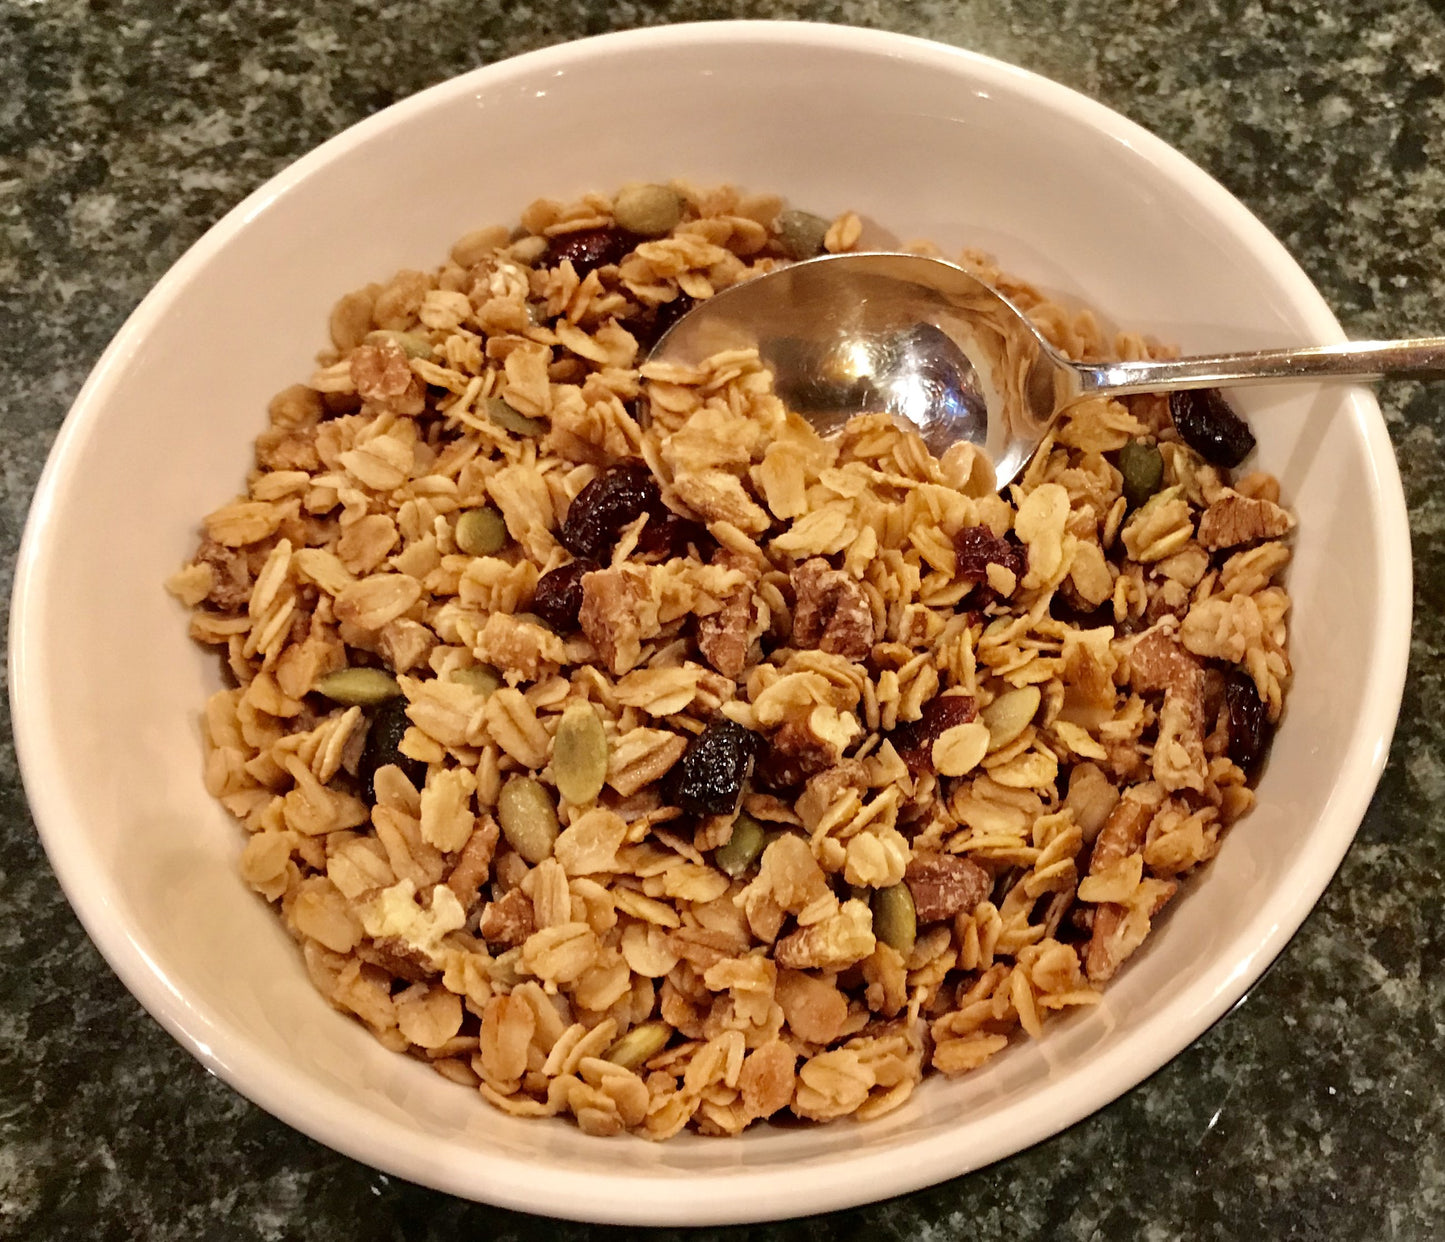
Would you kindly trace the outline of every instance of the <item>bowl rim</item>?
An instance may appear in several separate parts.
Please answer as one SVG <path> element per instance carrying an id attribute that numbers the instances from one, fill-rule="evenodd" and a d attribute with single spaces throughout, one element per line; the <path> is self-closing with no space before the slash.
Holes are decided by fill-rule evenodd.
<path id="1" fill-rule="evenodd" d="M 738 44 L 856 52 L 909 60 L 1007 86 L 1048 110 L 1064 112 L 1146 155 L 1166 175 L 1200 197 L 1273 272 L 1321 344 L 1345 339 L 1339 323 L 1301 268 L 1258 218 L 1186 156 L 1124 116 L 1067 86 L 991 57 L 918 37 L 864 28 L 795 21 L 723 21 L 678 24 L 616 32 L 547 47 L 451 77 L 360 121 L 287 166 L 236 205 L 185 252 L 138 304 L 98 360 L 66 415 L 37 484 L 16 563 L 8 646 L 9 695 L 17 757 L 34 822 L 61 887 L 94 944 L 134 997 L 201 1063 L 267 1112 L 331 1148 L 416 1183 L 516 1210 L 599 1223 L 663 1225 L 737 1223 L 791 1217 L 867 1203 L 941 1182 L 1016 1153 L 1073 1124 L 1122 1095 L 1185 1049 L 1240 1000 L 1292 937 L 1321 895 L 1353 839 L 1385 766 L 1404 687 L 1411 626 L 1412 580 L 1408 519 L 1397 464 L 1377 401 L 1367 389 L 1343 390 L 1342 400 L 1365 446 L 1379 518 L 1375 541 L 1380 573 L 1381 613 L 1371 678 L 1377 687 L 1354 729 L 1336 798 L 1321 821 L 1331 829 L 1302 858 L 1263 938 L 1222 979 L 1216 980 L 1163 1036 L 1140 1030 L 1101 1057 L 1076 1094 L 1041 1109 L 1031 1100 L 1008 1106 L 1010 1125 L 964 1152 L 944 1136 L 899 1141 L 882 1161 L 867 1151 L 809 1166 L 807 1178 L 785 1169 L 729 1171 L 727 1177 L 655 1178 L 566 1170 L 501 1155 L 444 1159 L 403 1140 L 407 1132 L 263 1053 L 191 1002 L 121 926 L 108 920 L 110 879 L 67 827 L 69 807 L 58 783 L 42 778 L 63 765 L 49 745 L 38 675 L 46 636 L 30 617 L 45 592 L 46 538 L 67 477 L 132 352 L 177 295 L 254 215 L 344 153 L 446 100 L 474 89 L 568 68 L 607 52 Z"/>

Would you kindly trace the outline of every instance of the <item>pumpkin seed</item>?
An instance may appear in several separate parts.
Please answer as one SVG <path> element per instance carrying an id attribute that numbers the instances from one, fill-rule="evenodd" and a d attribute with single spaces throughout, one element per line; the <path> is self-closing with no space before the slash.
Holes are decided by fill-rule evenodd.
<path id="1" fill-rule="evenodd" d="M 673 1028 L 661 1021 L 649 1021 L 634 1027 L 612 1044 L 602 1059 L 628 1069 L 635 1069 L 662 1050 L 672 1036 Z"/>
<path id="2" fill-rule="evenodd" d="M 544 421 L 524 415 L 500 398 L 494 397 L 486 399 L 485 413 L 493 423 L 517 435 L 531 437 L 539 436 L 547 430 L 547 425 Z"/>
<path id="3" fill-rule="evenodd" d="M 502 831 L 512 848 L 529 864 L 535 865 L 551 856 L 559 830 L 559 822 L 552 800 L 540 782 L 531 777 L 513 776 L 501 789 L 498 802 L 498 817 Z"/>
<path id="4" fill-rule="evenodd" d="M 760 823 L 746 812 L 740 812 L 734 822 L 731 837 L 714 852 L 714 864 L 731 878 L 739 878 L 749 869 L 762 851 L 766 835 Z"/>
<path id="5" fill-rule="evenodd" d="M 829 227 L 829 221 L 811 213 L 790 209 L 780 213 L 775 224 L 783 250 L 790 259 L 802 260 L 818 256 L 824 251 L 824 240 Z"/>
<path id="6" fill-rule="evenodd" d="M 912 893 L 905 882 L 875 891 L 872 899 L 873 929 L 876 938 L 894 949 L 906 960 L 914 948 L 917 930 L 916 908 Z"/>
<path id="7" fill-rule="evenodd" d="M 608 742 L 602 722 L 595 709 L 589 703 L 575 703 L 564 712 L 554 737 L 552 772 L 558 790 L 569 804 L 580 806 L 592 802 L 602 790 L 607 775 L 609 751 Z"/>
<path id="8" fill-rule="evenodd" d="M 1016 740 L 1032 722 L 1041 701 L 1041 693 L 1037 686 L 1026 686 L 1002 694 L 980 712 L 980 718 L 989 730 L 989 752 L 996 751 Z"/>
<path id="9" fill-rule="evenodd" d="M 372 706 L 397 697 L 402 693 L 394 677 L 383 669 L 371 667 L 349 667 L 326 675 L 316 683 L 315 690 L 333 701 L 345 705 Z"/>
<path id="10" fill-rule="evenodd" d="M 613 207 L 613 215 L 618 226 L 632 233 L 648 237 L 660 237 L 670 232 L 681 219 L 683 203 L 680 195 L 668 186 L 649 184 L 628 187 L 618 194 Z"/>
<path id="11" fill-rule="evenodd" d="M 1160 489 L 1163 476 L 1163 458 L 1157 447 L 1138 440 L 1130 440 L 1119 451 L 1118 464 L 1123 480 L 1123 491 L 1130 510 L 1140 507 Z"/>
<path id="12" fill-rule="evenodd" d="M 490 504 L 482 507 L 465 511 L 458 519 L 455 528 L 455 537 L 458 548 L 468 555 L 476 557 L 493 555 L 504 547 L 508 541 L 508 534 L 504 519 L 499 511 Z"/>
<path id="13" fill-rule="evenodd" d="M 453 670 L 447 677 L 450 681 L 468 686 L 485 699 L 502 686 L 503 680 L 499 672 L 490 665 L 478 664 L 473 666 Z"/>
<path id="14" fill-rule="evenodd" d="M 402 349 L 408 359 L 419 358 L 430 360 L 434 357 L 434 349 L 429 339 L 423 333 L 411 333 L 394 330 L 379 329 L 368 332 L 364 341 L 369 344 L 378 344 L 388 341 L 395 343 Z"/>

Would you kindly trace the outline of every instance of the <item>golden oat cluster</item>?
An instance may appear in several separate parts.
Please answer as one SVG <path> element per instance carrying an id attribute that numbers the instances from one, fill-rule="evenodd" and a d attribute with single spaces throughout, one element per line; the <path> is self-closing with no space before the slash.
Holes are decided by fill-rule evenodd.
<path id="1" fill-rule="evenodd" d="M 1278 719 L 1286 680 L 1286 513 L 1269 476 L 1230 477 L 1180 442 L 1161 397 L 1078 406 L 1003 496 L 969 447 L 937 458 L 885 416 L 858 417 L 832 442 L 782 407 L 755 355 L 725 354 L 695 369 L 641 364 L 647 345 L 677 309 L 801 254 L 858 245 L 858 218 L 818 221 L 767 197 L 676 185 L 530 206 L 519 229 L 486 228 L 461 240 L 436 272 L 407 271 L 341 299 L 318 372 L 273 400 L 244 494 L 207 516 L 197 556 L 168 585 L 191 609 L 191 634 L 222 654 L 230 683 L 206 704 L 206 785 L 248 831 L 240 871 L 283 917 L 320 992 L 376 1035 L 516 1116 L 570 1115 L 589 1134 L 733 1134 L 782 1110 L 816 1121 L 875 1117 L 901 1105 L 931 1068 L 951 1076 L 976 1068 L 1054 1011 L 1092 1003 L 1180 884 L 1252 803 L 1238 737 Z M 1150 352 L 966 256 L 964 262 L 1015 299 L 1076 359 Z M 588 536 L 595 563 L 568 572 L 567 521 L 584 488 L 623 469 L 654 490 L 643 506 L 603 508 Z M 1163 464 L 1148 496 L 1125 497 L 1118 455 L 1131 444 Z"/>

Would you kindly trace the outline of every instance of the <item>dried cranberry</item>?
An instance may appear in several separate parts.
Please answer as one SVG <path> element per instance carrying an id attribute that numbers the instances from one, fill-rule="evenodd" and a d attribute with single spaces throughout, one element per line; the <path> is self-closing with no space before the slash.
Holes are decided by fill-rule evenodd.
<path id="1" fill-rule="evenodd" d="M 537 581 L 531 611 L 560 633 L 570 632 L 578 628 L 580 611 L 583 601 L 583 576 L 600 568 L 596 562 L 585 559 L 578 559 L 547 572 Z"/>
<path id="2" fill-rule="evenodd" d="M 991 529 L 984 525 L 962 527 L 953 537 L 957 567 L 957 577 L 971 579 L 976 582 L 985 582 L 988 564 L 997 564 L 1011 571 L 1016 578 L 1022 578 L 1026 567 L 1022 550 L 1007 538 L 994 535 Z"/>
<path id="3" fill-rule="evenodd" d="M 601 562 L 608 558 L 624 528 L 644 512 L 663 513 L 660 490 L 648 467 L 640 461 L 629 461 L 607 471 L 587 484 L 572 502 L 559 533 L 560 541 L 576 556 Z"/>
<path id="4" fill-rule="evenodd" d="M 669 773 L 668 794 L 670 800 L 689 814 L 702 815 L 730 814 L 735 810 L 760 738 L 748 729 L 726 718 L 715 720 L 690 742 L 680 761 Z"/>
<path id="5" fill-rule="evenodd" d="M 1256 441 L 1248 426 L 1229 406 L 1217 389 L 1176 391 L 1170 395 L 1170 413 L 1176 429 L 1183 441 L 1214 466 L 1234 468 L 1255 448 Z"/>
<path id="6" fill-rule="evenodd" d="M 933 745 L 940 735 L 948 729 L 974 720 L 977 714 L 975 700 L 967 695 L 941 695 L 925 703 L 919 720 L 899 725 L 888 735 L 896 751 L 914 776 L 933 771 L 932 752 Z"/>
<path id="7" fill-rule="evenodd" d="M 388 765 L 397 765 L 418 790 L 426 780 L 427 766 L 424 762 L 404 756 L 399 750 L 400 743 L 411 722 L 406 713 L 407 699 L 395 698 L 380 704 L 372 713 L 358 773 L 368 804 L 375 804 L 375 775 L 379 769 Z"/>
<path id="8" fill-rule="evenodd" d="M 710 560 L 709 552 L 717 545 L 704 526 L 663 509 L 661 513 L 653 512 L 638 539 L 637 552 L 642 555 L 669 559 L 686 555 L 690 545 L 696 547 L 702 560 Z"/>
<path id="9" fill-rule="evenodd" d="M 1250 776 L 1254 775 L 1268 750 L 1273 732 L 1264 703 L 1260 700 L 1253 678 L 1236 668 L 1225 672 L 1223 700 L 1227 714 L 1228 754 L 1231 760 Z"/>
<path id="10" fill-rule="evenodd" d="M 550 239 L 545 258 L 547 268 L 555 268 L 565 260 L 570 260 L 578 276 L 584 277 L 597 267 L 616 264 L 629 253 L 638 240 L 634 235 L 612 226 L 603 226 L 555 235 Z"/>

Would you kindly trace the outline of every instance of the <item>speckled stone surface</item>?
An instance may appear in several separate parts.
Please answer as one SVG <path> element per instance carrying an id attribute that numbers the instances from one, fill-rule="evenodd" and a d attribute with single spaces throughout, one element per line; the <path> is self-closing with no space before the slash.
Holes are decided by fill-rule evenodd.
<path id="1" fill-rule="evenodd" d="M 225 6 L 193 0 L 0 0 L 0 569 L 6 594 L 26 506 L 54 432 L 91 363 L 147 288 L 223 211 L 301 152 L 390 102 L 474 65 L 568 38 L 648 23 L 730 17 L 807 18 L 903 30 L 997 55 L 1075 86 L 1142 122 L 1213 172 L 1282 238 L 1356 336 L 1445 331 L 1445 6 L 1420 0 L 949 0 L 605 2 L 601 0 L 241 0 Z M 1317 910 L 1249 1000 L 1145 1085 L 1064 1134 L 993 1168 L 902 1199 L 807 1221 L 697 1236 L 796 1239 L 1432 1238 L 1445 1236 L 1445 827 L 1445 697 L 1440 656 L 1445 634 L 1445 389 L 1395 385 L 1382 392 L 1412 512 L 1417 582 L 1412 672 L 1389 769 L 1355 845 Z M 487 1209 L 392 1180 L 326 1150 L 263 1114 L 206 1073 L 136 1005 L 106 968 L 67 907 L 33 834 L 9 741 L 7 713 L 0 750 L 0 1237 L 22 1239 L 507 1239 L 629 1236 Z"/>

